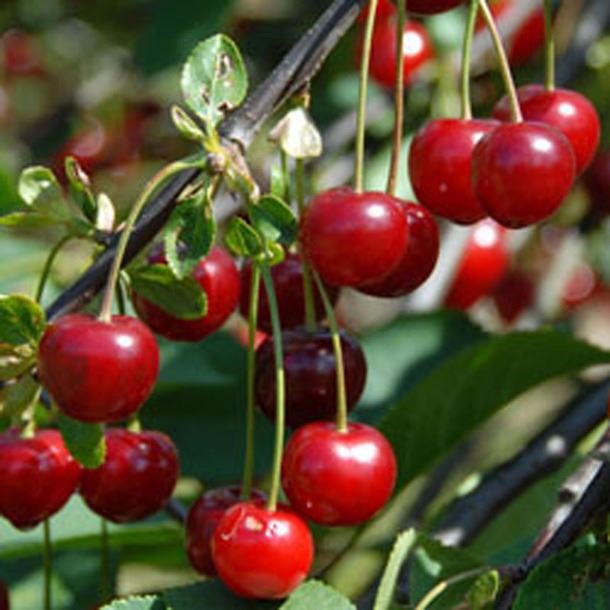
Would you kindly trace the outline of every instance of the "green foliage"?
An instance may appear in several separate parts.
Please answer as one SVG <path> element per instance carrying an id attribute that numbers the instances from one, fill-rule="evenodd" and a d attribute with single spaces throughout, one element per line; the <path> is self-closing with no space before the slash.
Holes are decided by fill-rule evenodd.
<path id="1" fill-rule="evenodd" d="M 74 458 L 85 468 L 93 469 L 102 465 L 105 459 L 106 451 L 106 447 L 104 435 L 104 426 L 97 424 L 93 424 L 80 422 L 69 417 L 59 412 L 58 419 L 59 427 L 66 446 Z"/>
<path id="2" fill-rule="evenodd" d="M 315 608 L 317 610 L 355 610 L 355 606 L 346 598 L 338 592 L 327 585 L 317 581 L 310 581 L 305 583 L 295 590 L 290 596 L 287 601 L 280 606 L 280 610 L 310 610 Z"/>
<path id="3" fill-rule="evenodd" d="M 5 416 L 13 419 L 23 414 L 26 410 L 37 402 L 41 391 L 41 385 L 29 374 L 25 374 L 14 383 L 6 386 L 0 390 L 0 412 Z"/>
<path id="4" fill-rule="evenodd" d="M 487 610 L 495 599 L 499 591 L 501 582 L 499 573 L 495 570 L 491 570 L 477 578 L 466 597 L 468 603 L 468 607 L 472 610 Z"/>
<path id="5" fill-rule="evenodd" d="M 122 600 L 118 600 L 102 607 L 101 610 L 169 610 L 168 608 L 161 599 L 155 596 L 131 596 Z"/>
<path id="6" fill-rule="evenodd" d="M 169 610 L 277 610 L 278 602 L 266 602 L 240 599 L 229 592 L 219 580 L 213 580 L 199 583 L 189 586 L 169 590 L 163 593 L 162 598 L 165 602 Z"/>
<path id="7" fill-rule="evenodd" d="M 171 114 L 174 125 L 183 136 L 190 140 L 201 142 L 205 139 L 205 135 L 191 117 L 179 106 L 176 105 L 172 107 Z"/>
<path id="8" fill-rule="evenodd" d="M 295 242 L 298 230 L 298 223 L 295 215 L 288 205 L 280 198 L 272 194 L 268 194 L 263 196 L 257 201 L 248 207 L 248 213 L 252 223 L 256 230 L 267 240 L 288 246 Z"/>
<path id="9" fill-rule="evenodd" d="M 247 258 L 253 258 L 263 252 L 263 243 L 257 232 L 247 223 L 243 219 L 235 216 L 228 224 L 225 235 L 225 243 L 234 255 Z"/>
<path id="10" fill-rule="evenodd" d="M 85 217 L 91 222 L 95 223 L 97 215 L 97 203 L 94 195 L 90 187 L 89 179 L 80 166 L 77 160 L 72 157 L 67 157 L 65 161 L 65 170 L 69 185 L 70 193 L 73 199 L 80 209 Z"/>
<path id="11" fill-rule="evenodd" d="M 50 216 L 65 216 L 65 213 L 62 189 L 52 171 L 47 168 L 40 166 L 34 166 L 24 169 L 19 180 L 18 191 L 24 203 L 42 214 Z"/>

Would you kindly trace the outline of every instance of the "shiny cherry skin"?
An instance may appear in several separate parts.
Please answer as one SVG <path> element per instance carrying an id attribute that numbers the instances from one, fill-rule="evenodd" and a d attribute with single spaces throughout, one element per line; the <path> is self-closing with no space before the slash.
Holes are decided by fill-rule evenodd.
<path id="1" fill-rule="evenodd" d="M 313 540 L 307 524 L 289 508 L 281 505 L 274 512 L 257 502 L 241 502 L 228 509 L 218 523 L 212 541 L 213 560 L 220 578 L 227 587 L 238 596 L 253 599 L 280 599 L 286 597 L 303 582 L 311 568 L 314 552 Z"/>
<path id="2" fill-rule="evenodd" d="M 510 257 L 507 245 L 506 232 L 501 226 L 490 220 L 484 220 L 475 226 L 464 250 L 461 261 L 445 300 L 445 304 L 451 308 L 465 310 L 482 298 L 489 295 L 501 281 L 508 269 Z"/>
<path id="3" fill-rule="evenodd" d="M 480 120 L 439 119 L 428 122 L 416 135 L 411 145 L 409 156 L 409 173 L 414 191 L 420 203 L 425 206 L 434 214 L 461 224 L 471 224 L 487 216 L 477 199 L 472 186 L 472 159 L 474 148 L 484 135 L 491 132 L 499 124 L 495 121 Z"/>
<path id="4" fill-rule="evenodd" d="M 56 320 L 47 327 L 40 344 L 38 358 L 38 369 L 41 381 L 63 412 L 79 421 L 98 423 L 113 422 L 128 418 L 139 409 L 151 393 L 158 375 L 159 363 L 159 349 L 154 336 L 146 325 L 135 318 L 127 316 L 113 316 L 111 322 L 103 322 L 95 318 L 78 314 L 70 314 Z"/>
<path id="5" fill-rule="evenodd" d="M 289 329 L 305 324 L 305 299 L 301 255 L 288 253 L 283 261 L 270 269 L 276 294 L 281 324 L 282 329 Z M 241 281 L 242 287 L 240 299 L 240 312 L 244 318 L 248 318 L 252 265 L 250 261 L 246 261 L 241 272 Z M 262 285 L 259 293 L 258 320 L 257 327 L 267 333 L 272 333 L 269 305 L 266 292 Z M 316 284 L 312 279 L 316 317 L 318 321 L 325 317 L 323 302 Z M 327 287 L 327 294 L 333 304 L 337 299 L 339 292 L 336 287 Z"/>
<path id="6" fill-rule="evenodd" d="M 384 436 L 374 428 L 360 423 L 349 423 L 346 431 L 339 431 L 333 422 L 315 422 L 298 429 L 292 436 L 286 446 L 282 466 L 282 483 L 285 493 L 294 509 L 308 520 L 326 526 L 342 526 L 355 525 L 367 521 L 380 511 L 390 499 L 396 482 L 397 466 L 394 451 Z"/>
<path id="7" fill-rule="evenodd" d="M 367 192 L 358 194 L 349 188 L 339 188 L 325 191 L 314 197 L 301 220 L 300 235 L 303 255 L 318 273 L 323 281 L 331 285 L 357 287 L 389 274 L 400 261 L 408 240 L 408 224 L 400 203 L 397 199 L 380 192 Z"/>
<path id="8" fill-rule="evenodd" d="M 570 144 L 561 132 L 545 123 L 523 122 L 502 124 L 482 138 L 475 148 L 473 156 L 473 180 L 475 193 L 481 205 L 491 218 L 508 228 L 521 228 L 546 219 L 556 211 L 571 189 L 575 178 L 575 158 Z"/>
<path id="9" fill-rule="evenodd" d="M 370 61 L 370 75 L 380 85 L 387 88 L 393 89 L 395 85 L 395 74 L 397 43 L 395 18 L 390 18 L 378 22 L 375 27 L 373 37 Z M 426 28 L 418 22 L 409 21 L 404 25 L 403 46 L 403 70 L 405 86 L 409 86 L 420 68 L 434 56 L 432 43 Z"/>
<path id="10" fill-rule="evenodd" d="M 591 204 L 594 210 L 605 213 L 610 212 L 610 149 L 597 154 L 589 168 L 585 173 L 583 177 L 584 184 L 590 198 Z"/>
<path id="11" fill-rule="evenodd" d="M 413 292 L 427 280 L 435 269 L 438 258 L 440 248 L 438 225 L 432 216 L 423 206 L 409 202 L 404 202 L 404 210 L 409 226 L 409 239 L 401 260 L 395 269 L 388 275 L 377 281 L 360 287 L 359 291 L 372 296 L 388 298 L 400 297 Z"/>
<path id="12" fill-rule="evenodd" d="M 213 489 L 205 492 L 191 507 L 188 514 L 185 528 L 187 556 L 193 568 L 203 576 L 214 577 L 218 574 L 213 561 L 211 545 L 213 536 L 219 521 L 227 510 L 243 500 L 240 487 L 233 486 Z M 254 489 L 251 496 L 251 501 L 263 504 L 267 497 L 262 491 Z"/>
<path id="13" fill-rule="evenodd" d="M 518 95 L 523 116 L 526 120 L 546 123 L 561 131 L 571 144 L 575 155 L 577 175 L 582 173 L 591 162 L 599 144 L 601 132 L 600 120 L 593 104 L 584 96 L 578 92 L 565 89 L 556 89 L 549 91 L 541 85 L 534 84 L 519 88 Z M 494 116 L 503 121 L 510 121 L 510 110 L 507 97 L 500 100 L 494 109 Z"/>
<path id="14" fill-rule="evenodd" d="M 105 434 L 107 452 L 104 464 L 97 469 L 84 471 L 80 492 L 85 502 L 92 511 L 110 521 L 117 523 L 125 523 L 137 521 L 152 515 L 164 507 L 171 497 L 179 475 L 179 462 L 176 449 L 170 438 L 159 432 L 153 431 L 133 432 L 122 429 L 108 429 Z"/>
<path id="15" fill-rule="evenodd" d="M 287 425 L 294 428 L 316 420 L 334 420 L 336 416 L 337 397 L 336 390 L 336 368 L 331 333 L 326 329 L 318 329 L 311 331 L 304 328 L 282 331 L 286 391 L 285 413 Z M 275 420 L 275 362 L 272 338 L 268 337 L 257 351 L 255 389 L 257 405 L 269 419 Z M 365 384 L 367 372 L 366 360 L 362 349 L 357 341 L 347 333 L 341 331 L 348 411 L 353 409 L 362 394 Z"/>
<path id="16" fill-rule="evenodd" d="M 497 310 L 503 321 L 508 325 L 513 325 L 525 311 L 530 308 L 534 301 L 535 297 L 534 282 L 522 271 L 514 270 L 507 272 L 495 289 L 492 296 Z"/>
<path id="17" fill-rule="evenodd" d="M 55 430 L 38 431 L 32 438 L 21 438 L 18 431 L 10 430 L 0 435 L 0 514 L 11 522 L 16 528 L 25 530 L 34 527 L 59 511 L 78 488 L 81 476 L 81 468 L 68 451 L 59 432 Z"/>
<path id="18" fill-rule="evenodd" d="M 464 0 L 406 0 L 407 10 L 411 13 L 421 15 L 430 15 L 445 12 L 454 8 L 464 3 Z"/>
<path id="19" fill-rule="evenodd" d="M 240 293 L 240 276 L 234 261 L 223 248 L 216 246 L 197 265 L 191 275 L 199 283 L 207 298 L 207 314 L 197 319 L 182 319 L 172 315 L 134 292 L 132 296 L 133 305 L 139 317 L 152 330 L 159 335 L 175 341 L 197 342 L 203 339 L 220 328 L 236 308 Z M 148 259 L 151 264 L 168 264 L 162 252 L 154 251 Z"/>

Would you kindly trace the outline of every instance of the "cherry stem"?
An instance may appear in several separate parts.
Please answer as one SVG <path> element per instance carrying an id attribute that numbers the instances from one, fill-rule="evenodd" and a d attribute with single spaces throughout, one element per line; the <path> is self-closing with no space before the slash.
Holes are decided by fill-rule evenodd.
<path id="1" fill-rule="evenodd" d="M 415 608 L 415 610 L 426 610 L 434 600 L 435 600 L 451 586 L 470 579 L 476 578 L 491 571 L 489 567 L 482 567 L 458 574 L 439 583 L 428 592 L 419 602 Z"/>
<path id="2" fill-rule="evenodd" d="M 476 26 L 476 21 L 479 10 L 479 5 L 478 0 L 471 0 L 469 10 L 464 36 L 462 52 L 461 88 L 461 118 L 466 121 L 471 120 L 473 115 L 472 110 L 470 79 L 470 70 L 473 40 Z"/>
<path id="3" fill-rule="evenodd" d="M 392 155 L 387 185 L 387 193 L 391 196 L 396 196 L 397 182 L 402 146 L 402 142 L 404 123 L 404 70 L 403 66 L 404 48 L 404 28 L 406 21 L 406 13 L 405 0 L 399 0 L 398 5 L 396 24 L 396 41 L 397 39 L 394 100 L 395 110 Z"/>
<path id="4" fill-rule="evenodd" d="M 44 539 L 43 546 L 43 559 L 44 581 L 44 610 L 52 610 L 52 554 L 51 535 L 50 520 L 46 519 L 43 524 Z"/>
<path id="5" fill-rule="evenodd" d="M 126 426 L 127 430 L 133 433 L 138 434 L 142 432 L 142 426 L 141 421 L 137 413 L 131 416 Z"/>
<path id="6" fill-rule="evenodd" d="M 290 180 L 289 161 L 288 156 L 284 150 L 280 149 L 281 170 L 282 174 L 282 178 L 284 185 L 284 189 L 283 196 L 288 204 L 290 206 L 291 197 Z"/>
<path id="7" fill-rule="evenodd" d="M 285 429 L 285 375 L 283 359 L 283 350 L 280 320 L 276 296 L 270 271 L 267 266 L 261 266 L 261 273 L 267 295 L 269 306 L 272 328 L 275 365 L 276 385 L 276 402 L 275 440 L 272 473 L 271 487 L 267 504 L 267 509 L 271 512 L 276 511 L 281 481 L 281 470 Z"/>
<path id="8" fill-rule="evenodd" d="M 499 63 L 500 70 L 506 90 L 511 112 L 511 116 L 513 123 L 522 122 L 523 118 L 518 99 L 516 88 L 513 80 L 509 63 L 502 41 L 489 6 L 487 0 L 478 0 L 481 11 L 492 39 L 495 50 Z"/>
<path id="9" fill-rule="evenodd" d="M 552 0 L 544 0 L 545 35 L 545 88 L 549 91 L 553 91 L 555 88 L 555 45 L 553 29 L 553 15 Z"/>
<path id="10" fill-rule="evenodd" d="M 71 235 L 65 235 L 53 246 L 46 259 L 37 287 L 35 295 L 35 300 L 40 304 L 44 291 L 45 287 L 49 277 L 52 266 L 57 256 L 62 248 L 73 236 Z"/>
<path id="11" fill-rule="evenodd" d="M 377 10 L 378 0 L 370 0 L 363 43 L 360 77 L 359 94 L 357 117 L 356 140 L 355 167 L 354 174 L 355 178 L 355 192 L 360 194 L 363 190 L 364 172 L 365 139 L 367 94 L 369 75 L 370 58 L 372 45 L 372 40 Z"/>
<path id="12" fill-rule="evenodd" d="M 255 375 L 256 371 L 255 344 L 257 329 L 261 273 L 258 264 L 252 264 L 251 279 L 249 299 L 248 326 L 247 369 L 247 393 L 246 416 L 246 438 L 244 464 L 241 493 L 243 498 L 247 500 L 251 497 L 253 478 L 255 447 Z"/>
<path id="13" fill-rule="evenodd" d="M 108 525 L 106 520 L 103 517 L 100 522 L 100 592 L 101 602 L 104 603 L 108 601 L 111 595 L 110 575 L 109 564 L 109 546 Z"/>
<path id="14" fill-rule="evenodd" d="M 348 431 L 348 416 L 346 390 L 344 361 L 341 340 L 340 331 L 334 311 L 324 285 L 317 274 L 314 274 L 317 286 L 321 296 L 331 332 L 332 341 L 336 367 L 337 410 L 336 419 L 337 430 L 343 434 Z"/>

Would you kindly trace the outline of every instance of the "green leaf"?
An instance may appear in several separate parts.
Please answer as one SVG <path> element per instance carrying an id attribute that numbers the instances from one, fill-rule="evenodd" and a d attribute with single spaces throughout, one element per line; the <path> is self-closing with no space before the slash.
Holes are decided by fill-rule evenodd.
<path id="1" fill-rule="evenodd" d="M 68 181 L 71 194 L 75 202 L 81 210 L 86 218 L 94 224 L 97 216 L 97 203 L 90 186 L 89 178 L 75 158 L 69 156 L 65 158 L 65 171 Z"/>
<path id="2" fill-rule="evenodd" d="M 0 343 L 0 381 L 6 381 L 22 375 L 34 367 L 37 359 L 37 352 L 36 347 L 28 344 L 16 346 Z"/>
<path id="3" fill-rule="evenodd" d="M 198 319 L 205 315 L 207 310 L 207 301 L 206 296 L 198 282 L 191 277 L 177 279 L 167 265 L 157 264 L 144 266 L 130 271 L 129 275 L 133 290 L 147 300 L 153 303 L 171 315 L 183 319 Z"/>
<path id="4" fill-rule="evenodd" d="M 20 196 L 26 205 L 41 213 L 60 218 L 69 218 L 69 213 L 66 208 L 62 189 L 52 171 L 45 167 L 41 166 L 32 166 L 23 170 L 19 178 L 18 191 Z"/>
<path id="5" fill-rule="evenodd" d="M 36 229 L 43 228 L 55 225 L 59 222 L 57 218 L 45 214 L 41 214 L 31 211 L 26 212 L 14 212 L 0 217 L 0 226 L 15 228 L 30 229 Z"/>
<path id="6" fill-rule="evenodd" d="M 239 106 L 246 96 L 248 86 L 246 69 L 238 48 L 230 38 L 221 34 L 207 39 L 197 45 L 183 67 L 181 83 L 184 98 L 188 106 L 208 125 L 215 126 L 221 121 L 226 112 Z"/>
<path id="7" fill-rule="evenodd" d="M 392 407 L 382 421 L 381 427 L 395 449 L 399 466 L 398 489 L 422 472 L 501 408 L 527 390 L 559 376 L 576 373 L 587 367 L 610 362 L 610 354 L 561 332 L 541 331 L 514 333 L 494 338 L 467 348 L 448 360 L 417 384 Z"/>
<path id="8" fill-rule="evenodd" d="M 16 382 L 5 387 L 0 398 L 0 405 L 3 415 L 12 418 L 18 417 L 29 407 L 37 402 L 41 391 L 41 385 L 29 374 L 23 376 Z"/>
<path id="9" fill-rule="evenodd" d="M 205 139 L 205 135 L 195 122 L 180 106 L 174 105 L 171 110 L 172 121 L 180 133 L 189 140 L 197 141 L 201 142 Z"/>
<path id="10" fill-rule="evenodd" d="M 201 189 L 195 196 L 180 203 L 172 213 L 164 231 L 164 251 L 170 267 L 176 277 L 181 278 L 187 277 L 204 256 L 208 254 L 214 241 L 216 233 L 216 226 L 211 205 L 208 198 L 206 189 Z"/>
<path id="11" fill-rule="evenodd" d="M 280 610 L 355 610 L 355 606 L 344 596 L 333 588 L 318 581 L 310 581 L 303 584 L 292 593 L 285 603 L 280 606 Z"/>
<path id="12" fill-rule="evenodd" d="M 199 583 L 189 586 L 168 590 L 163 593 L 163 598 L 169 610 L 277 610 L 278 602 L 270 602 L 241 599 L 230 593 L 222 583 L 217 580 L 212 580 Z"/>
<path id="13" fill-rule="evenodd" d="M 118 600 L 106 605 L 102 606 L 100 610 L 169 610 L 162 600 L 159 596 L 131 596 L 126 599 Z"/>
<path id="14" fill-rule="evenodd" d="M 495 599 L 499 591 L 501 582 L 499 573 L 495 570 L 491 570 L 477 578 L 467 595 L 466 599 L 469 610 L 486 610 Z"/>
<path id="15" fill-rule="evenodd" d="M 288 205 L 275 195 L 270 194 L 262 196 L 259 200 L 248 207 L 248 213 L 254 227 L 268 240 L 286 245 L 290 245 L 295 241 L 298 230 L 298 223 L 295 215 Z"/>
<path id="16" fill-rule="evenodd" d="M 417 534 L 413 529 L 409 529 L 398 536 L 394 545 L 383 574 L 377 593 L 373 610 L 387 610 L 394 599 L 394 594 L 398 577 L 402 566 L 413 547 L 417 539 Z"/>
<path id="17" fill-rule="evenodd" d="M 8 296 L 0 296 L 0 343 L 5 343 L 12 346 L 18 346 L 26 344 L 36 345 L 46 328 L 46 319 L 45 314 L 40 305 L 30 298 L 20 295 L 12 295 Z"/>
<path id="18" fill-rule="evenodd" d="M 283 170 L 281 166 L 276 165 L 271 168 L 270 183 L 271 181 L 270 189 L 271 193 L 277 197 L 283 200 L 287 197 L 288 184 Z"/>
<path id="19" fill-rule="evenodd" d="M 598 609 L 603 610 L 607 608 L 610 597 L 610 581 L 608 577 L 608 566 L 610 562 L 610 547 L 609 546 L 574 547 L 557 554 L 537 567 L 520 587 L 513 606 L 514 610 L 530 610 L 538 608 L 548 610 Z"/>
<path id="20" fill-rule="evenodd" d="M 74 458 L 84 467 L 90 469 L 96 469 L 104 463 L 106 452 L 106 446 L 104 436 L 104 429 L 102 425 L 85 423 L 70 418 L 60 412 L 58 418 L 59 427 L 66 446 Z"/>
<path id="21" fill-rule="evenodd" d="M 263 245 L 261 239 L 255 230 L 241 218 L 234 216 L 228 224 L 225 235 L 225 242 L 227 246 L 235 255 L 247 258 L 252 258 L 263 252 Z"/>

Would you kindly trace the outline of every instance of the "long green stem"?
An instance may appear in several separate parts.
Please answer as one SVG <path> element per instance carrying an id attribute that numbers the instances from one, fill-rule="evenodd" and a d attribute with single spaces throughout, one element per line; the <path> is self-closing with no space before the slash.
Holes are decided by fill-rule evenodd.
<path id="1" fill-rule="evenodd" d="M 100 524 L 100 595 L 102 604 L 110 599 L 112 593 L 110 581 L 109 554 L 109 548 L 108 525 L 106 520 L 102 517 Z"/>
<path id="2" fill-rule="evenodd" d="M 44 537 L 43 548 L 44 589 L 44 610 L 52 610 L 52 550 L 51 537 L 50 520 L 46 519 L 43 524 Z"/>
<path id="3" fill-rule="evenodd" d="M 370 59 L 373 33 L 378 4 L 378 0 L 370 0 L 368 10 L 369 10 L 366 23 L 363 43 L 361 64 L 356 136 L 355 170 L 354 169 L 355 181 L 355 191 L 360 194 L 363 190 L 364 174 L 365 137 L 367 93 L 369 74 Z"/>
<path id="4" fill-rule="evenodd" d="M 472 108 L 470 84 L 470 69 L 471 63 L 472 47 L 479 7 L 478 0 L 471 0 L 468 17 L 465 30 L 462 52 L 461 91 L 461 117 L 464 121 L 472 119 Z"/>
<path id="5" fill-rule="evenodd" d="M 269 305 L 272 326 L 276 379 L 276 402 L 275 441 L 274 450 L 271 487 L 267 504 L 268 510 L 272 512 L 276 510 L 279 496 L 285 427 L 285 374 L 283 360 L 283 351 L 279 311 L 271 274 L 268 267 L 262 265 L 261 272 Z"/>
<path id="6" fill-rule="evenodd" d="M 72 237 L 71 235 L 65 235 L 55 244 L 49 253 L 46 260 L 36 290 L 35 299 L 38 303 L 41 301 L 44 291 L 47 282 L 54 262 L 58 254 L 62 248 Z"/>
<path id="7" fill-rule="evenodd" d="M 404 123 L 404 71 L 403 67 L 404 47 L 404 28 L 406 20 L 406 1 L 400 0 L 398 6 L 396 24 L 396 38 L 397 42 L 396 49 L 395 84 L 394 99 L 395 110 L 392 155 L 387 185 L 387 193 L 392 196 L 395 196 L 397 188 L 397 182 L 402 146 L 402 142 Z"/>
<path id="8" fill-rule="evenodd" d="M 280 148 L 281 170 L 282 174 L 282 178 L 284 185 L 284 191 L 283 195 L 287 204 L 290 205 L 291 201 L 290 175 L 289 166 L 289 160 L 288 156 L 284 150 Z"/>
<path id="9" fill-rule="evenodd" d="M 428 592 L 420 601 L 415 608 L 415 610 L 426 610 L 434 600 L 438 598 L 443 592 L 453 585 L 482 575 L 490 571 L 486 566 L 485 568 L 479 568 L 456 575 L 439 583 Z"/>
<path id="10" fill-rule="evenodd" d="M 487 0 L 479 0 L 479 5 L 491 36 L 499 64 L 501 75 L 504 82 L 511 111 L 511 117 L 514 122 L 521 122 L 523 119 L 514 82 L 509 63 L 502 41 L 489 6 Z"/>
<path id="11" fill-rule="evenodd" d="M 343 432 L 347 432 L 348 428 L 348 418 L 347 401 L 343 352 L 341 341 L 340 332 L 334 310 L 323 284 L 318 275 L 314 274 L 318 289 L 321 296 L 331 332 L 336 368 L 337 411 L 336 422 L 338 431 Z"/>
<path id="12" fill-rule="evenodd" d="M 251 495 L 253 479 L 255 447 L 255 377 L 256 369 L 255 346 L 258 316 L 261 272 L 260 267 L 254 263 L 252 267 L 249 299 L 247 365 L 247 394 L 246 417 L 246 438 L 244 464 L 241 493 L 243 498 L 247 500 Z"/>
<path id="13" fill-rule="evenodd" d="M 553 28 L 553 17 L 552 0 L 544 0 L 545 30 L 545 88 L 549 91 L 553 91 L 555 87 L 555 46 Z"/>

